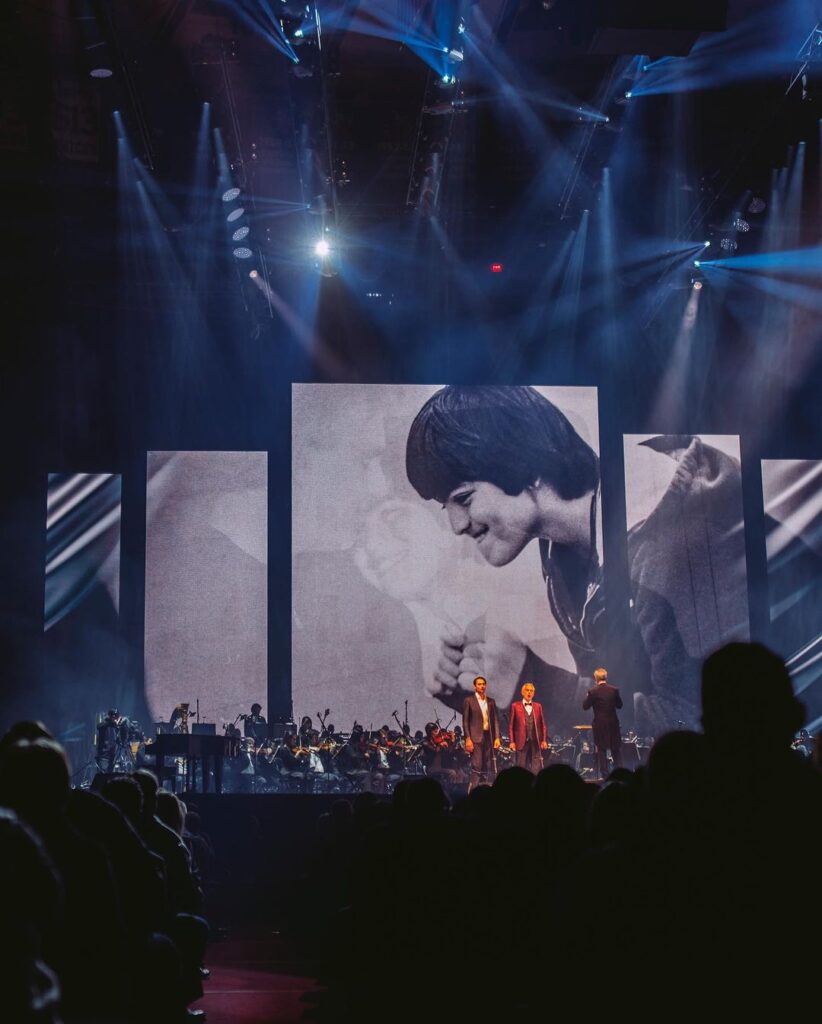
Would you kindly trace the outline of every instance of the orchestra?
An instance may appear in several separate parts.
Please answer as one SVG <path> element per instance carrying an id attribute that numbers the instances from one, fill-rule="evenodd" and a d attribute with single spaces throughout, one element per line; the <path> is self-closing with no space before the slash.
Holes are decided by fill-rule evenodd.
<path id="1" fill-rule="evenodd" d="M 216 725 L 196 721 L 187 703 L 177 704 L 167 725 L 157 723 L 157 732 L 210 734 L 212 743 L 222 743 L 222 791 L 252 793 L 389 793 L 404 779 L 425 776 L 436 778 L 447 790 L 457 792 L 494 779 L 501 770 L 518 765 L 535 774 L 550 763 L 567 763 L 585 777 L 602 777 L 603 767 L 591 739 L 591 724 L 575 725 L 573 737 L 550 736 L 541 705 L 533 700 L 534 685 L 527 683 L 522 687 L 522 699 L 498 711 L 492 698 L 485 699 L 484 679 L 478 677 L 479 686 L 464 708 L 462 723 L 430 721 L 417 733 L 394 712 L 396 729 L 386 724 L 375 730 L 355 721 L 348 732 L 340 732 L 330 720 L 330 709 L 303 717 L 297 723 L 268 723 L 258 702 L 251 706 L 251 711 L 223 724 L 223 738 L 216 736 Z M 113 709 L 98 718 L 96 741 L 96 765 L 99 772 L 130 771 L 139 765 L 154 766 L 155 738 L 145 735 L 137 724 Z M 192 784 L 209 789 L 202 772 L 215 770 L 201 764 L 190 764 L 196 755 L 182 751 L 164 782 L 181 791 Z M 622 738 L 622 749 L 631 764 L 643 763 L 653 740 L 630 733 Z M 488 747 L 482 758 L 475 744 Z"/>

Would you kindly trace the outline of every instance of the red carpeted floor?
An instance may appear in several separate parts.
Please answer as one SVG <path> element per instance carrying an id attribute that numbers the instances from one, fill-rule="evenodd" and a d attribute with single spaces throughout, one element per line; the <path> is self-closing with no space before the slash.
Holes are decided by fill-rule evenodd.
<path id="1" fill-rule="evenodd" d="M 211 971 L 211 978 L 204 982 L 204 996 L 194 1006 L 207 1010 L 207 1024 L 288 1024 L 311 1019 L 319 985 L 311 973 L 311 966 L 298 961 L 292 948 L 276 933 L 258 929 L 233 932 L 225 941 L 209 945 L 206 962 Z"/>

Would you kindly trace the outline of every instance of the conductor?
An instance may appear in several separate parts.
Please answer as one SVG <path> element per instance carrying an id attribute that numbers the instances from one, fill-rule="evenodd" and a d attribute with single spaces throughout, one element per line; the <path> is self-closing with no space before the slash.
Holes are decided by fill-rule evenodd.
<path id="1" fill-rule="evenodd" d="M 610 749 L 615 768 L 621 766 L 621 733 L 617 710 L 623 707 L 622 699 L 618 688 L 608 683 L 608 674 L 605 668 L 597 668 L 592 675 L 597 685 L 589 690 L 583 704 L 583 710 L 593 709 L 593 739 L 596 749 L 598 772 L 600 779 L 607 777 L 607 753 Z"/>

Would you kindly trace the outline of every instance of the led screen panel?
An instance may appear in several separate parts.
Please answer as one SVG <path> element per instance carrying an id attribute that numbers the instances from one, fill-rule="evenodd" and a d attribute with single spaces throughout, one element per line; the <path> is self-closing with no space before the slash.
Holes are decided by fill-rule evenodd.
<path id="1" fill-rule="evenodd" d="M 574 645 L 564 628 L 574 630 L 588 597 L 599 590 L 601 539 L 597 457 L 599 448 L 596 388 L 555 387 L 470 389 L 456 398 L 474 408 L 475 427 L 438 415 L 443 447 L 462 448 L 475 433 L 476 453 L 461 452 L 461 457 L 502 463 L 495 468 L 465 470 L 504 478 L 514 463 L 532 466 L 507 487 L 518 495 L 478 488 L 470 497 L 457 495 L 475 515 L 466 525 L 451 502 L 422 495 L 409 480 L 441 475 L 436 451 L 406 455 L 412 426 L 423 407 L 443 390 L 434 385 L 300 384 L 293 386 L 292 694 L 295 718 L 329 710 L 337 730 L 349 730 L 355 721 L 375 728 L 407 720 L 413 732 L 438 719 L 445 725 L 457 714 L 476 674 L 488 677 L 489 692 L 505 710 L 525 679 L 534 680 L 554 730 L 569 728 L 580 717 L 581 696 L 578 660 L 590 671 L 595 655 Z M 539 539 L 536 499 L 545 497 L 543 463 L 551 430 L 571 463 L 570 474 L 587 467 L 572 505 L 585 550 L 583 564 L 566 565 L 574 594 L 549 597 L 545 564 L 559 565 L 561 544 L 551 554 Z M 594 600 L 589 607 L 592 630 L 595 626 Z"/>
<path id="2" fill-rule="evenodd" d="M 147 455 L 145 591 L 145 681 L 147 701 L 153 721 L 169 721 L 176 704 L 189 703 L 192 716 L 198 707 L 201 721 L 217 723 L 218 731 L 257 701 L 266 709 L 267 683 L 267 454 L 263 452 L 195 451 L 153 452 Z"/>

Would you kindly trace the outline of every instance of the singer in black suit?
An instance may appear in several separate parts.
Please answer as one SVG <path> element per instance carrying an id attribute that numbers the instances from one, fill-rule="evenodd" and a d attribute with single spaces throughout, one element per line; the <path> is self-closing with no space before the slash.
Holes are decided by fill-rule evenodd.
<path id="1" fill-rule="evenodd" d="M 470 757 L 470 769 L 469 792 L 478 785 L 487 782 L 493 759 L 493 750 L 500 747 L 500 734 L 497 708 L 494 700 L 486 696 L 487 682 L 482 676 L 474 679 L 474 694 L 466 698 L 463 703 L 463 731 L 465 738 L 465 748 Z"/>
<path id="2" fill-rule="evenodd" d="M 607 775 L 607 751 L 610 750 L 615 767 L 621 766 L 621 733 L 617 710 L 624 706 L 618 689 L 607 682 L 608 674 L 604 668 L 598 668 L 592 673 L 597 685 L 589 690 L 583 704 L 583 710 L 593 709 L 593 738 L 596 749 L 599 775 L 604 779 Z"/>

